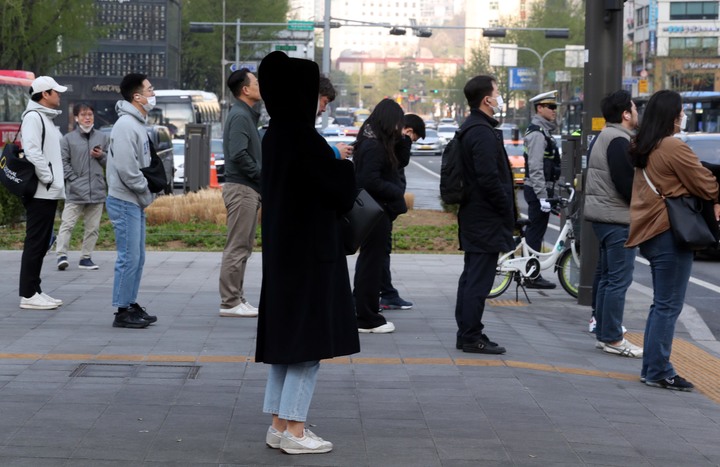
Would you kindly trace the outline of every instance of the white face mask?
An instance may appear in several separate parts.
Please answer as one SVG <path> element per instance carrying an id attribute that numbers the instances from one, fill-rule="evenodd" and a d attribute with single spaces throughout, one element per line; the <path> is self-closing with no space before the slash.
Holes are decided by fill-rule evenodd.
<path id="1" fill-rule="evenodd" d="M 79 129 L 80 127 L 81 132 L 86 133 L 91 133 L 89 132 L 93 129 L 93 125 L 86 126 L 78 123 Z"/>
<path id="2" fill-rule="evenodd" d="M 494 114 L 498 114 L 502 112 L 503 107 L 504 103 L 501 95 L 499 95 L 495 98 L 498 106 L 491 106 L 492 109 Z"/>
<path id="3" fill-rule="evenodd" d="M 683 131 L 686 129 L 687 123 L 687 115 L 683 113 L 683 115 L 681 118 L 681 120 L 679 126 L 680 130 Z"/>
<path id="4" fill-rule="evenodd" d="M 148 112 L 153 109 L 156 105 L 156 100 L 155 96 L 145 98 L 147 99 L 147 103 L 145 104 L 141 104 L 143 108 L 146 112 Z"/>

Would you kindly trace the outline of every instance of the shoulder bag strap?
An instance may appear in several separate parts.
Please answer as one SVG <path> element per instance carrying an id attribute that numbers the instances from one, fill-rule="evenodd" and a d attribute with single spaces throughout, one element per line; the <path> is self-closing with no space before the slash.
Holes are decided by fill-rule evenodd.
<path id="1" fill-rule="evenodd" d="M 660 193 L 655 186 L 651 181 L 648 176 L 644 168 L 642 170 L 645 179 L 647 183 L 653 191 L 655 193 L 661 197 L 661 198 L 665 199 L 665 196 Z"/>

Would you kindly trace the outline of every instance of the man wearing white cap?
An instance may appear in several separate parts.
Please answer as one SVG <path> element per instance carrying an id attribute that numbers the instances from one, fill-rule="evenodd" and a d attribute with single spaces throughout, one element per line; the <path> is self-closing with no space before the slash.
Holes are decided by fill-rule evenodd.
<path id="1" fill-rule="evenodd" d="M 537 251 L 542 251 L 543 238 L 546 231 L 552 206 L 546 199 L 552 197 L 554 182 L 559 178 L 560 168 L 560 158 L 558 149 L 552 134 L 558 128 L 555 122 L 557 114 L 557 91 L 551 91 L 535 96 L 528 101 L 534 105 L 536 113 L 526 131 L 524 140 L 525 150 L 526 179 L 524 185 L 524 194 L 528 207 L 528 217 L 530 222 L 526 229 L 526 239 L 528 246 Z M 553 289 L 556 285 L 540 276 L 535 279 L 526 281 L 526 288 Z"/>
<path id="2" fill-rule="evenodd" d="M 20 308 L 26 309 L 49 310 L 58 308 L 63 302 L 42 292 L 40 275 L 44 258 L 51 241 L 58 200 L 65 198 L 63 168 L 60 145 L 62 136 L 53 121 L 60 113 L 60 94 L 66 91 L 67 87 L 59 85 L 52 77 L 40 76 L 33 81 L 30 89 L 31 99 L 22 115 L 21 132 L 21 141 L 25 156 L 35 167 L 35 173 L 40 181 L 33 197 L 23 197 L 22 201 L 26 211 L 26 234 L 21 262 L 19 284 Z"/>

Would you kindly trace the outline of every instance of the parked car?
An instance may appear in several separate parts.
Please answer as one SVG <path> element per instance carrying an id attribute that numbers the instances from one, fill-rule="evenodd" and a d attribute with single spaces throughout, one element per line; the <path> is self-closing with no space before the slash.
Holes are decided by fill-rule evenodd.
<path id="1" fill-rule="evenodd" d="M 427 130 L 428 129 L 437 129 L 437 122 L 432 119 L 428 119 L 424 121 Z"/>
<path id="2" fill-rule="evenodd" d="M 173 149 L 174 175 L 173 182 L 175 186 L 184 186 L 184 174 L 185 152 L 185 140 L 181 139 L 172 139 Z"/>
<path id="3" fill-rule="evenodd" d="M 509 123 L 502 123 L 496 128 L 502 131 L 503 135 L 503 139 L 506 141 L 511 140 L 521 140 L 523 136 L 519 132 L 519 128 L 517 124 Z"/>
<path id="4" fill-rule="evenodd" d="M 211 158 L 214 154 L 215 164 L 218 180 L 220 182 L 224 182 L 225 180 L 224 158 L 223 141 L 222 139 L 212 139 L 211 142 L 210 153 L 211 151 Z"/>
<path id="5" fill-rule="evenodd" d="M 513 178 L 515 186 L 524 186 L 525 175 L 524 140 L 505 140 L 504 142 L 505 149 L 507 153 L 513 175 Z"/>
<path id="6" fill-rule="evenodd" d="M 452 124 L 442 124 L 437 127 L 437 132 L 442 142 L 443 146 L 447 145 L 447 143 L 455 136 L 455 132 L 460 128 L 456 125 Z"/>
<path id="7" fill-rule="evenodd" d="M 441 141 L 437 131 L 432 129 L 426 129 L 426 133 L 425 138 L 419 139 L 411 145 L 411 155 L 441 155 L 444 147 L 443 143 Z"/>
<path id="8" fill-rule="evenodd" d="M 444 117 L 440 119 L 440 124 L 443 125 L 456 125 L 456 121 L 452 118 L 446 117 Z"/>

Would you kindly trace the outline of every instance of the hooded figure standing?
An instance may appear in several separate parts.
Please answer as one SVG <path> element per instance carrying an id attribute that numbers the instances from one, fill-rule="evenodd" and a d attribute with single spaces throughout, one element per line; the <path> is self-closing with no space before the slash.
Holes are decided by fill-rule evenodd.
<path id="1" fill-rule="evenodd" d="M 351 209 L 356 194 L 354 170 L 352 161 L 335 159 L 332 149 L 314 128 L 319 96 L 319 69 L 313 61 L 289 58 L 283 52 L 273 52 L 264 58 L 259 67 L 259 75 L 261 95 L 271 119 L 262 143 L 261 193 L 263 201 L 262 230 L 262 261 L 263 275 L 258 318 L 256 361 L 270 364 L 263 410 L 273 416 L 266 437 L 266 444 L 290 454 L 322 453 L 331 451 L 333 445 L 304 428 L 314 389 L 320 360 L 359 352 L 359 341 L 341 229 L 341 215 Z"/>

